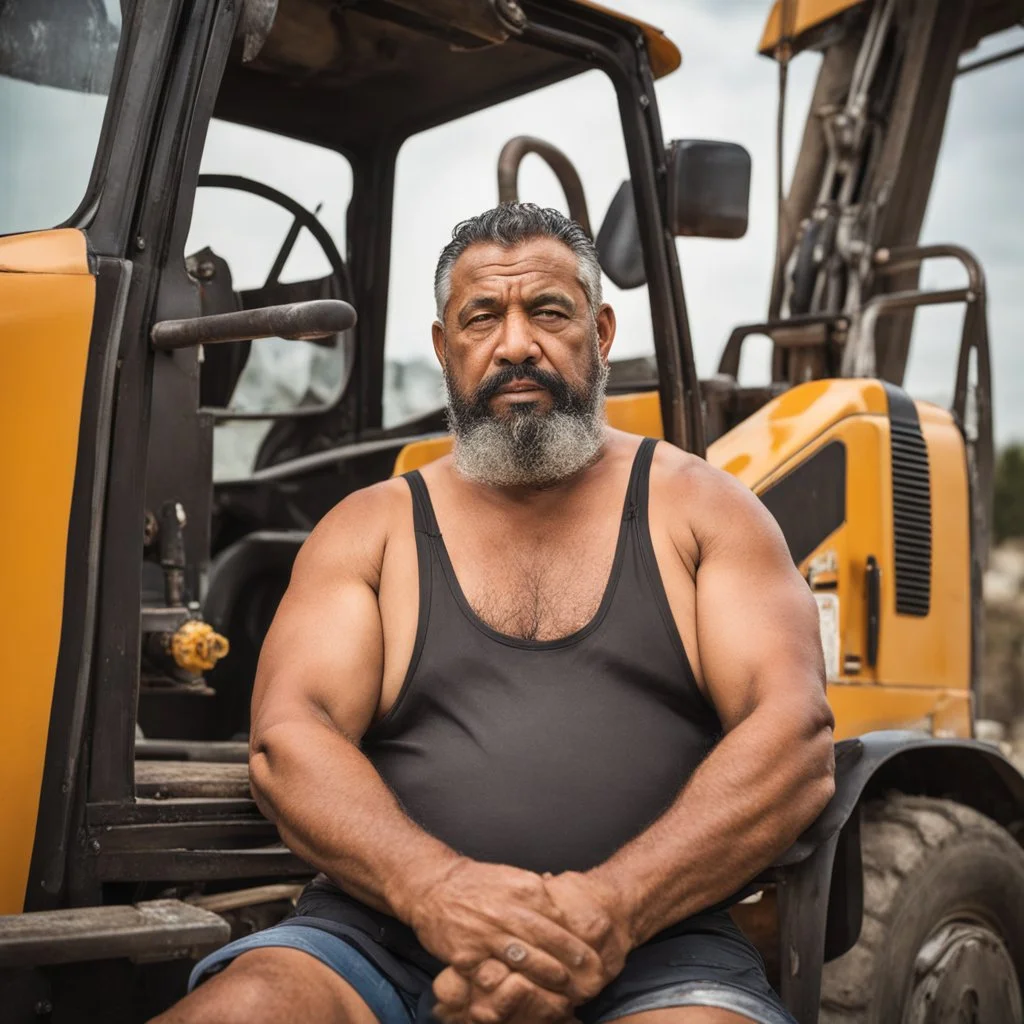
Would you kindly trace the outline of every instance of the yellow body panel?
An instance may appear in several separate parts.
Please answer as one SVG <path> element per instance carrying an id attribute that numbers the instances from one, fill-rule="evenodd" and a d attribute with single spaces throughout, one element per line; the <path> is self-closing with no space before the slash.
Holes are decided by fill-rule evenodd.
<path id="1" fill-rule="evenodd" d="M 962 438 L 948 411 L 921 402 L 916 406 L 928 450 L 932 501 L 931 605 L 927 617 L 904 615 L 895 612 L 894 537 L 889 408 L 885 388 L 870 378 L 810 381 L 772 400 L 709 447 L 708 462 L 734 475 L 760 494 L 828 444 L 838 441 L 846 446 L 846 520 L 798 566 L 804 574 L 821 555 L 835 556 L 835 584 L 826 591 L 838 597 L 835 670 L 829 673 L 830 698 L 837 717 L 837 733 L 841 738 L 880 728 L 920 728 L 944 735 L 971 735 L 970 660 L 970 531 L 966 468 Z M 606 415 L 611 426 L 648 436 L 663 435 L 657 392 L 609 397 Z M 868 666 L 865 568 L 870 554 L 881 566 L 879 647 L 876 666 Z M 398 456 L 395 474 L 420 466 L 450 451 L 451 440 L 446 436 L 409 444 Z"/>
<path id="2" fill-rule="evenodd" d="M 790 24 L 786 26 L 791 39 L 796 41 L 798 50 L 801 36 L 839 14 L 865 2 L 865 0 L 784 0 L 787 4 L 787 14 Z M 771 56 L 782 35 L 781 29 L 783 0 L 775 0 L 767 21 L 758 49 L 761 54 Z"/>
<path id="3" fill-rule="evenodd" d="M 883 387 L 875 381 L 855 380 L 822 380 L 807 383 L 787 391 L 763 407 L 709 446 L 707 456 L 710 463 L 736 476 L 752 489 L 759 490 L 784 473 L 791 459 L 814 442 L 831 426 L 848 417 L 860 414 L 886 415 L 888 407 Z"/>
<path id="4" fill-rule="evenodd" d="M 828 698 L 836 719 L 835 736 L 837 740 L 855 737 L 874 730 L 897 728 L 918 730 L 939 737 L 970 737 L 972 733 L 972 705 L 969 692 L 962 690 L 944 690 L 861 685 L 829 685 Z"/>
<path id="5" fill-rule="evenodd" d="M 609 396 L 606 400 L 606 415 L 609 425 L 617 429 L 644 436 L 661 437 L 663 433 L 658 392 L 639 392 L 631 394 Z M 452 440 L 449 434 L 410 443 L 399 452 L 393 471 L 395 476 L 417 469 L 449 453 L 452 447 Z"/>
<path id="6" fill-rule="evenodd" d="M 895 613 L 894 535 L 888 405 L 884 387 L 872 379 L 813 381 L 783 393 L 709 447 L 708 462 L 734 474 L 759 494 L 834 440 L 846 445 L 846 521 L 799 565 L 803 573 L 824 555 L 834 555 L 837 581 L 832 591 L 839 599 L 838 671 L 830 672 L 830 682 L 844 684 L 885 683 L 885 690 L 919 687 L 928 691 L 959 692 L 967 706 L 970 675 L 970 535 L 968 490 L 963 442 L 949 412 L 924 403 L 916 404 L 928 451 L 932 508 L 931 602 L 927 617 Z M 868 667 L 865 569 L 869 555 L 875 557 L 881 569 L 879 646 L 876 666 Z M 858 721 L 875 721 L 875 727 L 905 726 L 922 716 L 915 713 L 909 720 L 890 697 L 878 697 L 888 703 L 875 708 L 869 693 L 858 686 Z M 956 728 L 969 730 L 969 715 L 957 716 Z M 842 731 L 849 735 L 849 722 L 841 722 Z M 844 712 L 852 706 L 844 699 Z"/>
<path id="7" fill-rule="evenodd" d="M 0 779 L 4 793 L 0 803 L 0 914 L 20 912 L 23 905 L 36 824 L 61 629 L 68 528 L 77 454 L 81 407 L 95 296 L 95 279 L 89 272 L 84 235 L 74 229 L 0 238 L 0 471 L 4 496 L 0 508 L 0 563 L 4 568 L 4 585 L 0 590 L 0 616 L 7 639 L 0 650 Z"/>
<path id="8" fill-rule="evenodd" d="M 82 275 L 89 275 L 85 237 L 80 231 L 69 229 L 54 229 L 26 234 L 0 237 L 0 272 Z"/>

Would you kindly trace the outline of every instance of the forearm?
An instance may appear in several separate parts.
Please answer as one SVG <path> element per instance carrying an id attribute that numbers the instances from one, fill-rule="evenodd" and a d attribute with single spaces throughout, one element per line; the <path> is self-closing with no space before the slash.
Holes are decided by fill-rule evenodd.
<path id="1" fill-rule="evenodd" d="M 653 825 L 591 873 L 612 892 L 620 893 L 635 941 L 639 944 L 664 928 L 731 895 L 773 861 L 816 818 L 832 795 L 834 758 L 830 715 L 825 707 L 824 713 L 757 711 L 726 735 L 695 773 L 671 807 Z"/>
<path id="2" fill-rule="evenodd" d="M 256 737 L 250 761 L 251 790 L 262 811 L 274 822 L 289 848 L 362 902 L 407 921 L 413 896 L 433 877 L 442 877 L 459 858 L 455 852 L 411 821 L 362 751 L 331 727 L 315 722 L 279 724 Z"/>

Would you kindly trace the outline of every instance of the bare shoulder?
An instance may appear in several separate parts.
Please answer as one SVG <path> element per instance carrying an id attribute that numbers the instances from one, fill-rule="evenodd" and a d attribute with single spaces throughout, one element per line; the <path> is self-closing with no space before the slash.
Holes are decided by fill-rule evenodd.
<path id="1" fill-rule="evenodd" d="M 315 527 L 300 550 L 293 572 L 293 583 L 315 578 L 346 576 L 362 578 L 376 589 L 388 540 L 410 516 L 411 501 L 408 485 L 401 478 L 392 478 L 353 492 L 332 508 Z"/>
<path id="2" fill-rule="evenodd" d="M 672 510 L 672 535 L 677 544 L 696 545 L 699 558 L 704 559 L 719 545 L 764 546 L 781 552 L 786 550 L 784 539 L 774 518 L 750 489 L 730 474 L 710 464 L 705 460 L 666 443 L 660 443 L 655 451 L 651 475 L 651 499 L 653 504 Z"/>

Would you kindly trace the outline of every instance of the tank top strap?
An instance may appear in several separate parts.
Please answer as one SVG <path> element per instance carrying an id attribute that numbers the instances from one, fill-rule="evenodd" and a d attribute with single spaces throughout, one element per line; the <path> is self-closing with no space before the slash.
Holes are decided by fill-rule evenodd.
<path id="1" fill-rule="evenodd" d="M 652 460 L 657 443 L 657 439 L 646 437 L 641 442 L 635 456 L 629 483 L 626 511 L 627 518 L 637 518 L 644 527 L 648 518 L 649 494 L 649 482 Z"/>
<path id="2" fill-rule="evenodd" d="M 413 517 L 414 529 L 417 534 L 423 534 L 429 537 L 440 538 L 440 533 L 434 512 L 428 489 L 418 470 L 412 470 L 404 475 L 412 493 L 413 505 Z"/>

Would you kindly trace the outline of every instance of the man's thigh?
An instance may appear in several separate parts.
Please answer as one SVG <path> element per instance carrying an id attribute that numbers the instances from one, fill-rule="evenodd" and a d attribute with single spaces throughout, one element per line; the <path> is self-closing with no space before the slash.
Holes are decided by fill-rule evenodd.
<path id="1" fill-rule="evenodd" d="M 308 1024 L 378 1024 L 378 1020 L 352 986 L 331 969 L 312 956 L 297 949 L 270 946 L 242 953 L 223 970 L 200 985 L 175 1006 L 154 1020 L 151 1024 L 276 1024 L 293 1019 Z"/>
<path id="2" fill-rule="evenodd" d="M 612 1024 L 751 1024 L 750 1018 L 719 1008 L 689 1006 L 654 1010 L 619 1018 Z"/>

